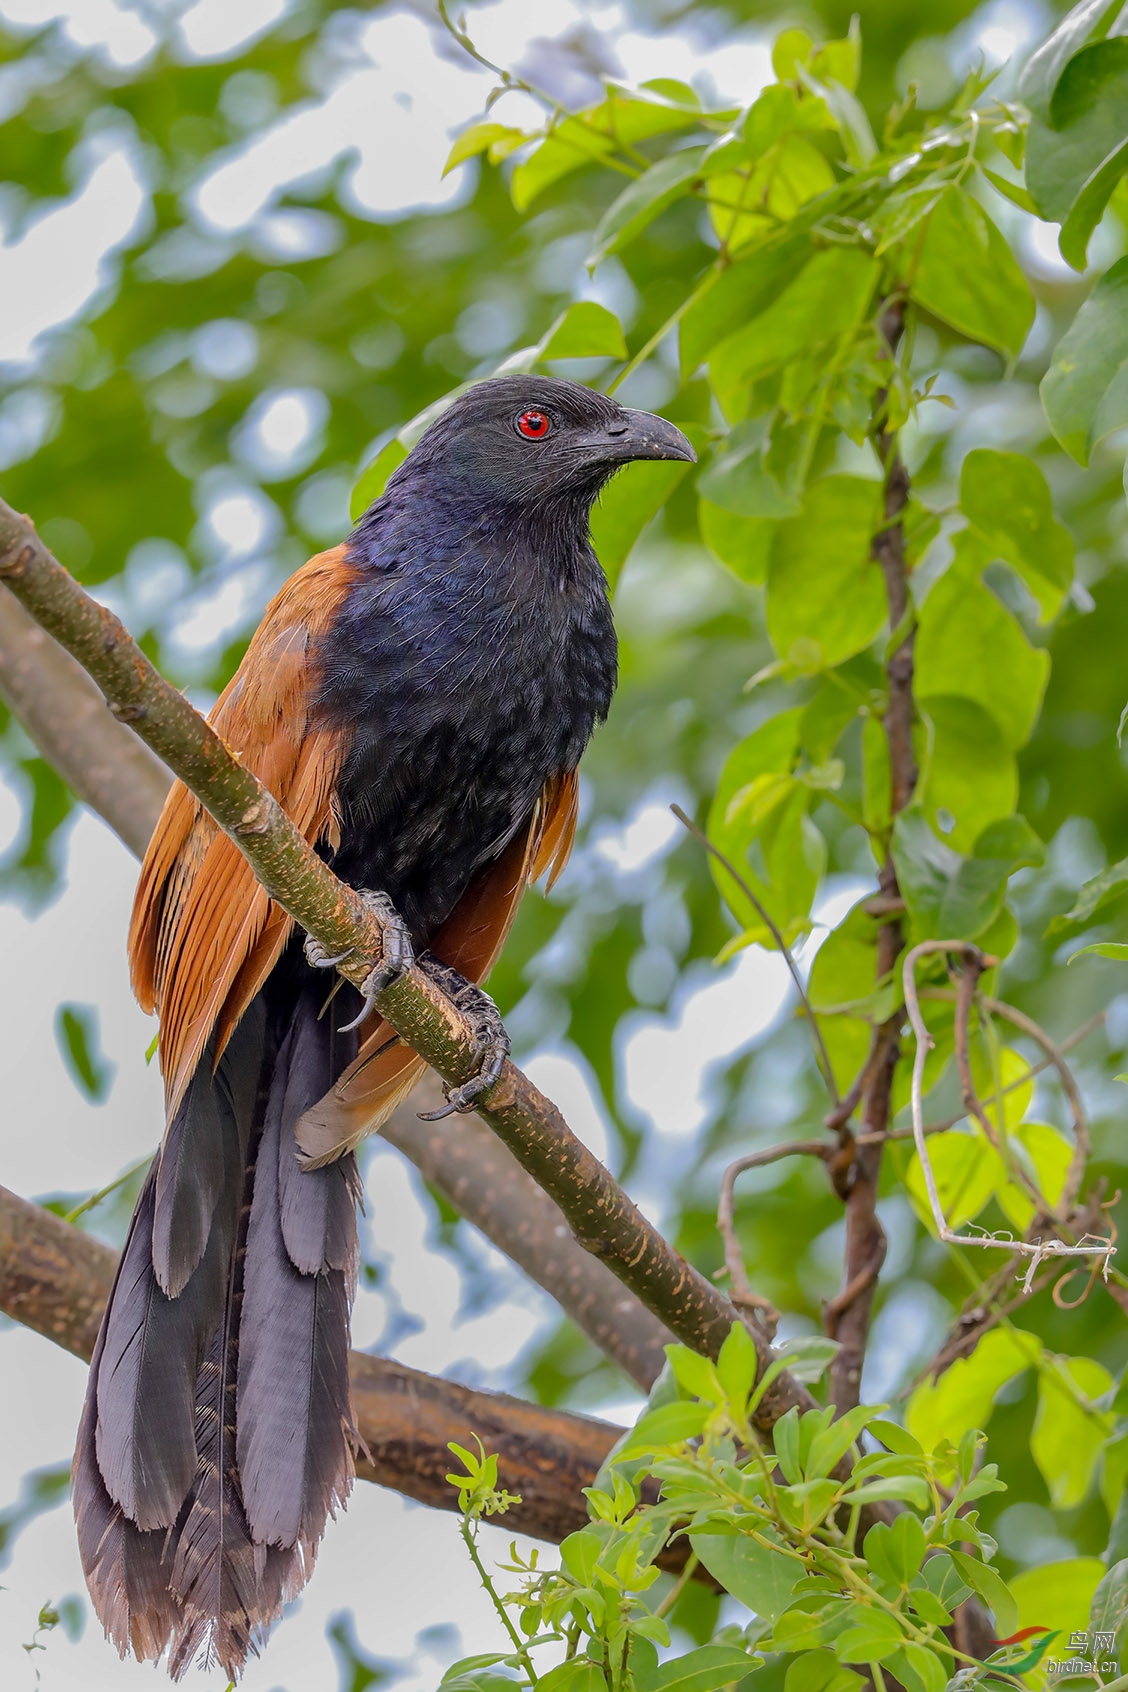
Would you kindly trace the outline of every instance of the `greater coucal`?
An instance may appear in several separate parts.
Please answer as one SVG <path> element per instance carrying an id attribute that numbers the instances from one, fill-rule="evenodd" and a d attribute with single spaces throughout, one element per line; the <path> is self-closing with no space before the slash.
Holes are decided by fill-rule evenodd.
<path id="1" fill-rule="evenodd" d="M 325 958 L 259 887 L 246 860 L 179 782 L 167 800 L 142 868 L 129 939 L 134 986 L 143 1007 L 158 1009 L 168 1116 L 164 1139 L 139 1197 L 93 1360 L 72 1478 L 84 1570 L 99 1618 L 121 1653 L 168 1660 L 176 1677 L 202 1652 L 233 1677 L 308 1576 L 327 1518 L 351 1491 L 354 1432 L 348 1381 L 348 1325 L 358 1263 L 356 1146 L 409 1091 L 424 1065 L 374 1014 L 339 1028 L 346 987 L 326 1016 Z M 386 922 L 384 954 L 365 984 L 369 999 L 414 957 L 466 1011 L 483 1057 L 479 1076 L 449 1097 L 449 1108 L 467 1108 L 497 1074 L 508 1043 L 492 1003 L 481 990 L 528 882 L 562 868 L 575 833 L 578 761 L 616 686 L 617 647 L 604 578 L 589 539 L 589 508 L 611 474 L 632 459 L 693 459 L 692 446 L 673 425 L 568 381 L 511 375 L 475 385 L 432 424 L 344 544 L 307 562 L 275 597 L 211 720 L 345 881 L 368 892 Z"/>

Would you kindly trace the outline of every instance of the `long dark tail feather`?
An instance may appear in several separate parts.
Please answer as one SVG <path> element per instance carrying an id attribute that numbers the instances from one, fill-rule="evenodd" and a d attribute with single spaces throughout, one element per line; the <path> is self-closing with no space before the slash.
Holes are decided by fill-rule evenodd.
<path id="1" fill-rule="evenodd" d="M 299 1115 L 328 1089 L 324 1051 L 307 1001 L 292 1022 L 278 1058 L 260 1148 L 246 1249 L 243 1335 L 239 1357 L 237 1458 L 247 1516 L 255 1539 L 284 1547 L 315 1546 L 328 1519 L 351 1489 L 353 1428 L 348 1371 L 348 1318 L 358 1258 L 355 1197 L 356 1169 L 351 1154 L 342 1165 L 306 1173 L 297 1166 L 294 1131 Z"/>
<path id="2" fill-rule="evenodd" d="M 327 1516 L 346 1500 L 351 1486 L 353 1428 L 348 1379 L 348 1319 L 358 1263 L 355 1162 L 306 1175 L 297 1168 L 293 1133 L 298 1114 L 331 1085 L 344 1059 L 324 1022 L 318 1028 L 316 994 L 286 1007 L 288 1027 L 276 1047 L 261 997 L 240 1023 L 213 1077 L 206 1054 L 139 1199 L 94 1358 L 72 1476 L 81 1553 L 96 1611 L 120 1653 L 155 1659 L 169 1649 L 168 1670 L 177 1679 L 194 1660 L 217 1661 L 232 1679 L 309 1575 Z"/>

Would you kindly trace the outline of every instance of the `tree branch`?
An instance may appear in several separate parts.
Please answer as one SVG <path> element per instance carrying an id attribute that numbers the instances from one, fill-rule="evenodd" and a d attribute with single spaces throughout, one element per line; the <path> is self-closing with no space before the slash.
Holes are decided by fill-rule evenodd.
<path id="1" fill-rule="evenodd" d="M 139 739 L 111 715 L 102 696 L 78 663 L 34 621 L 6 588 L 0 585 L 0 698 L 20 721 L 47 762 L 53 766 L 80 799 L 97 812 L 138 856 L 142 856 L 170 784 L 169 772 Z"/>
<path id="2" fill-rule="evenodd" d="M 501 1458 L 501 1482 L 523 1499 L 506 1517 L 507 1527 L 555 1542 L 588 1522 L 581 1488 L 588 1485 L 623 1429 L 592 1417 L 538 1407 L 506 1395 L 477 1391 L 365 1353 L 351 1353 L 350 1369 L 358 1429 L 369 1453 L 357 1461 L 357 1474 L 440 1509 L 458 1510 L 458 1494 L 443 1478 L 451 1463 L 448 1442 L 475 1433 Z M 0 1310 L 88 1362 L 117 1263 L 114 1251 L 43 1209 L 0 1187 Z"/>
<path id="3" fill-rule="evenodd" d="M 899 1055 L 900 1011 L 878 1028 L 873 1050 L 867 1063 L 861 1105 L 863 1144 L 856 1144 L 846 1200 L 846 1243 L 843 1290 L 823 1314 L 827 1332 L 841 1344 L 831 1369 L 831 1397 L 840 1414 L 858 1403 L 870 1318 L 886 1241 L 876 1210 L 884 1138 L 890 1128 L 893 1079 Z M 909 618 L 908 573 L 905 556 L 903 515 L 911 487 L 894 432 L 888 427 L 888 388 L 876 397 L 874 442 L 883 470 L 883 527 L 873 541 L 872 556 L 883 572 L 891 636 L 900 635 L 886 662 L 888 698 L 883 719 L 891 769 L 891 819 L 908 805 L 916 786 L 917 770 L 912 737 L 914 721 L 913 681 L 915 629 Z M 888 845 L 879 875 L 880 895 L 889 913 L 877 931 L 877 980 L 889 977 L 903 946 L 900 890 Z M 904 300 L 896 296 L 884 302 L 878 322 L 879 337 L 892 364 L 904 329 Z M 849 1131 L 844 1123 L 839 1131 L 844 1140 Z"/>
<path id="4" fill-rule="evenodd" d="M 185 782 L 244 853 L 268 894 L 332 953 L 350 953 L 340 972 L 358 984 L 381 947 L 380 924 L 303 839 L 277 802 L 237 760 L 185 698 L 163 680 L 111 611 L 91 600 L 45 548 L 29 522 L 0 501 L 0 575 L 23 605 L 92 674 L 119 720 L 126 721 Z M 573 1135 L 554 1106 L 510 1063 L 480 1109 L 481 1117 L 558 1206 L 581 1245 L 604 1263 L 679 1340 L 706 1354 L 715 1355 L 737 1314 L 731 1302 L 667 1244 L 588 1149 Z M 378 1009 L 398 1034 L 452 1084 L 467 1080 L 475 1063 L 467 1029 L 458 1011 L 424 974 L 415 969 L 380 994 Z M 808 1408 L 814 1400 L 785 1372 L 761 1401 L 759 1420 L 767 1428 L 793 1404 Z M 755 1336 L 762 1369 L 771 1355 L 762 1336 Z"/>

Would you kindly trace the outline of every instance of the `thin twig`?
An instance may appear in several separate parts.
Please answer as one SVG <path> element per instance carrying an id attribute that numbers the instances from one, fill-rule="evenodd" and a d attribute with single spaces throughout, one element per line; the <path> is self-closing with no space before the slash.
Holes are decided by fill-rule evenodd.
<path id="1" fill-rule="evenodd" d="M 765 1166 L 790 1155 L 810 1155 L 826 1161 L 834 1154 L 834 1147 L 821 1139 L 785 1142 L 738 1158 L 725 1169 L 721 1180 L 718 1204 L 717 1227 L 722 1239 L 725 1263 L 730 1283 L 730 1296 L 735 1304 L 750 1309 L 763 1316 L 773 1338 L 780 1314 L 768 1299 L 754 1292 L 751 1287 L 735 1231 L 734 1192 L 737 1178 L 747 1170 Z"/>
<path id="2" fill-rule="evenodd" d="M 919 959 L 928 955 L 983 956 L 971 942 L 960 940 L 926 940 L 915 945 L 904 959 L 902 971 L 906 1009 L 916 1038 L 911 1095 L 914 1138 L 937 1234 L 944 1243 L 1002 1249 L 1032 1259 L 1025 1281 L 1029 1289 L 1039 1266 L 1049 1256 L 1102 1256 L 1105 1278 L 1116 1246 L 1113 1240 L 1085 1238 L 1071 1246 L 1056 1238 L 1027 1242 L 996 1234 L 963 1235 L 950 1229 L 942 1207 L 924 1133 L 922 1095 L 926 1058 L 934 1043 L 922 1016 L 914 972 Z M 1029 1032 L 1038 1026 L 1023 1018 Z"/>
<path id="3" fill-rule="evenodd" d="M 839 1094 L 823 1037 L 793 956 L 778 927 L 738 870 L 678 804 L 672 804 L 671 811 L 704 848 L 727 872 L 752 905 L 771 934 L 789 970 L 810 1027 L 818 1067 L 835 1106 L 839 1105 Z"/>

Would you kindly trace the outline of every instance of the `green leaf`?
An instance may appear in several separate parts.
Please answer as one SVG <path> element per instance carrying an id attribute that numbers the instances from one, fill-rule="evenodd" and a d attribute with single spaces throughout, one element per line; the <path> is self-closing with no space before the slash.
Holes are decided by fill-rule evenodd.
<path id="1" fill-rule="evenodd" d="M 955 1227 L 975 1217 L 1007 1182 L 1006 1169 L 999 1155 L 979 1134 L 952 1130 L 927 1136 L 929 1157 L 942 1209 L 949 1226 Z M 919 1216 L 933 1232 L 934 1224 L 922 1167 L 915 1151 L 905 1179 L 908 1193 Z"/>
<path id="2" fill-rule="evenodd" d="M 867 1532 L 863 1545 L 863 1552 L 869 1566 L 878 1577 L 906 1590 L 923 1563 L 926 1547 L 924 1531 L 918 1519 L 909 1512 L 904 1512 L 891 1524 L 877 1523 Z"/>
<path id="3" fill-rule="evenodd" d="M 1068 928 L 1084 926 L 1107 907 L 1128 893 L 1128 857 L 1107 867 L 1083 884 L 1070 911 L 1053 918 L 1046 929 L 1047 936 L 1057 934 Z"/>
<path id="4" fill-rule="evenodd" d="M 1112 39 L 1085 46 L 1066 64 L 1051 100 L 1050 124 L 1034 119 L 1028 130 L 1026 152 L 1026 184 L 1043 218 L 1063 224 L 1059 243 L 1063 256 L 1075 269 L 1084 270 L 1089 237 L 1099 221 L 1117 182 L 1128 166 L 1125 130 L 1128 119 L 1128 40 Z"/>
<path id="5" fill-rule="evenodd" d="M 567 119 L 556 127 L 528 158 L 515 167 L 509 186 L 515 209 L 522 214 L 549 188 L 577 170 L 598 162 L 614 152 L 614 142 L 610 135 L 598 132 L 580 116 Z"/>
<path id="6" fill-rule="evenodd" d="M 793 1658 L 788 1666 L 784 1681 L 784 1692 L 860 1692 L 865 1683 L 863 1677 L 841 1665 L 829 1649 L 817 1649 L 803 1652 Z"/>
<path id="7" fill-rule="evenodd" d="M 920 610 L 915 652 L 915 683 L 921 698 L 942 694 L 973 698 L 995 718 L 1007 743 L 1014 751 L 1026 743 L 1037 718 L 1049 673 L 1049 654 L 1032 649 L 1019 625 L 991 591 L 977 579 L 985 558 L 966 530 L 955 538 L 955 558 L 948 570 L 933 587 Z"/>
<path id="8" fill-rule="evenodd" d="M 1068 961 L 1072 964 L 1077 958 L 1091 954 L 1118 961 L 1128 960 L 1128 943 L 1116 942 L 1099 942 L 1080 948 L 1070 956 Z"/>
<path id="9" fill-rule="evenodd" d="M 638 1692 L 712 1692 L 745 1678 L 756 1664 L 747 1652 L 726 1644 L 706 1644 L 677 1659 L 667 1661 L 645 1674 L 635 1676 Z"/>
<path id="10" fill-rule="evenodd" d="M 869 1423 L 888 1405 L 874 1406 L 859 1405 L 854 1407 L 813 1437 L 804 1465 L 805 1474 L 809 1477 L 828 1476 L 855 1443 Z"/>
<path id="11" fill-rule="evenodd" d="M 948 1668 L 944 1659 L 926 1646 L 913 1642 L 907 1642 L 887 1660 L 887 1669 L 905 1688 L 905 1692 L 943 1692 L 948 1680 Z"/>
<path id="12" fill-rule="evenodd" d="M 116 1066 L 105 1059 L 100 1050 L 98 1009 L 91 1005 L 61 1004 L 57 1008 L 55 1026 L 56 1039 L 69 1072 L 81 1091 L 96 1104 L 102 1102 L 108 1094 Z"/>
<path id="13" fill-rule="evenodd" d="M 1103 1563 L 1096 1557 L 1077 1557 L 1040 1565 L 1013 1576 L 1008 1585 L 1018 1606 L 1020 1626 L 1039 1625 L 1058 1631 L 1074 1631 L 1088 1614 L 1097 1587 L 1106 1572 Z"/>
<path id="14" fill-rule="evenodd" d="M 779 802 L 759 813 L 747 802 L 757 785 L 787 774 L 798 755 L 802 708 L 777 714 L 734 749 L 725 764 L 709 816 L 708 835 L 745 880 L 789 941 L 805 930 L 811 903 L 825 864 L 825 843 L 806 814 L 812 791 L 800 783 L 790 783 Z M 714 861 L 710 868 L 717 887 L 750 939 L 772 948 L 774 941 L 756 910 L 723 867 Z"/>
<path id="15" fill-rule="evenodd" d="M 591 269 L 610 254 L 619 251 L 645 229 L 657 216 L 677 199 L 688 193 L 695 178 L 699 178 L 707 147 L 695 146 L 669 154 L 632 181 L 607 210 L 599 224 L 586 262 Z"/>
<path id="16" fill-rule="evenodd" d="M 788 1606 L 795 1583 L 804 1573 L 803 1564 L 780 1551 L 771 1550 L 745 1535 L 722 1535 L 692 1532 L 689 1537 L 693 1549 L 706 1569 L 726 1591 L 755 1613 L 774 1623 Z"/>
<path id="17" fill-rule="evenodd" d="M 876 286 L 879 267 L 868 255 L 855 247 L 835 246 L 815 255 L 798 274 L 756 317 L 714 347 L 709 364 L 712 381 L 719 391 L 726 392 L 777 369 L 857 324 L 864 316 Z"/>
<path id="18" fill-rule="evenodd" d="M 797 515 L 801 509 L 800 500 L 784 488 L 766 465 L 767 432 L 763 421 L 749 422 L 734 426 L 727 448 L 698 478 L 699 493 L 715 505 L 741 516 L 759 518 L 778 519 Z"/>
<path id="19" fill-rule="evenodd" d="M 666 1353 L 680 1387 L 695 1398 L 703 1399 L 712 1404 L 720 1403 L 724 1397 L 715 1363 L 686 1345 L 667 1345 Z"/>
<path id="20" fill-rule="evenodd" d="M 750 584 L 761 584 L 766 579 L 775 524 L 770 519 L 742 517 L 703 498 L 698 503 L 698 520 L 702 541 L 712 554 L 740 579 Z"/>
<path id="21" fill-rule="evenodd" d="M 591 532 L 597 554 L 612 586 L 641 533 L 657 515 L 690 468 L 685 461 L 631 463 L 617 473 L 603 491 L 592 513 Z M 692 438 L 695 432 L 693 425 L 688 425 L 685 432 Z"/>
<path id="22" fill-rule="evenodd" d="M 471 126 L 456 137 L 445 162 L 442 173 L 444 177 L 459 164 L 470 158 L 489 150 L 494 157 L 504 156 L 504 152 L 522 144 L 528 137 L 519 129 L 497 123 L 485 122 Z"/>
<path id="23" fill-rule="evenodd" d="M 921 771 L 916 796 L 930 824 L 956 852 L 970 851 L 986 825 L 1011 813 L 1018 798 L 1018 766 L 998 723 L 979 702 L 959 695 L 918 695 L 917 703 L 922 721 L 918 750 Z"/>
<path id="24" fill-rule="evenodd" d="M 870 1433 L 894 1454 L 908 1456 L 922 1456 L 923 1449 L 918 1440 L 901 1425 L 879 1418 L 870 1424 Z"/>
<path id="25" fill-rule="evenodd" d="M 1019 96 L 1032 113 L 1046 123 L 1050 122 L 1050 105 L 1057 84 L 1068 62 L 1093 35 L 1102 33 L 1101 25 L 1121 10 L 1121 0 L 1082 0 L 1066 16 L 1043 44 L 1026 63 L 1018 83 Z"/>
<path id="26" fill-rule="evenodd" d="M 758 1362 L 755 1346 L 744 1323 L 739 1321 L 734 1323 L 721 1347 L 716 1364 L 717 1373 L 730 1401 L 742 1412 L 757 1376 Z"/>
<path id="27" fill-rule="evenodd" d="M 995 1329 L 985 1334 L 969 1357 L 959 1359 L 935 1381 L 927 1381 L 914 1388 L 906 1407 L 906 1426 L 925 1451 L 931 1452 L 942 1439 L 957 1441 L 967 1430 L 985 1427 L 997 1393 L 1007 1381 L 1038 1362 L 1042 1349 L 1040 1340 L 1028 1331 Z"/>
<path id="28" fill-rule="evenodd" d="M 600 1535 L 589 1529 L 583 1529 L 570 1534 L 560 1543 L 560 1555 L 564 1566 L 581 1587 L 592 1584 L 595 1566 L 604 1547 Z"/>
<path id="29" fill-rule="evenodd" d="M 1128 256 L 1117 261 L 1097 283 L 1057 347 L 1040 389 L 1045 414 L 1058 441 L 1081 465 L 1086 465 L 1095 446 L 1107 435 L 1128 422 Z"/>
<path id="30" fill-rule="evenodd" d="M 871 558 L 872 537 L 881 525 L 881 486 L 857 477 L 831 476 L 814 483 L 807 491 L 801 515 L 779 525 L 774 536 L 768 576 L 767 629 L 778 654 L 802 671 L 832 668 L 869 646 L 885 623 L 887 612 L 882 578 Z"/>
<path id="31" fill-rule="evenodd" d="M 860 1618 L 853 1625 L 846 1628 L 834 1641 L 834 1650 L 840 1661 L 848 1663 L 872 1663 L 884 1661 L 905 1642 L 903 1630 L 892 1616 L 883 1611 L 861 1611 L 859 1607 L 855 1612 Z"/>
<path id="32" fill-rule="evenodd" d="M 1009 1588 L 995 1569 L 952 1546 L 949 1553 L 958 1571 L 994 1614 L 997 1635 L 1004 1638 L 1012 1634 L 1020 1627 L 1018 1606 Z"/>
<path id="33" fill-rule="evenodd" d="M 468 1656 L 453 1662 L 443 1675 L 440 1685 L 445 1685 L 453 1678 L 469 1674 L 478 1669 L 492 1667 L 504 1661 L 508 1653 L 498 1652 Z"/>
<path id="34" fill-rule="evenodd" d="M 742 253 L 741 257 L 723 271 L 714 271 L 708 287 L 702 290 L 682 316 L 678 329 L 680 362 L 683 378 L 690 376 L 713 346 L 740 326 L 763 312 L 800 272 L 815 252 L 807 233 L 792 233 Z"/>
<path id="35" fill-rule="evenodd" d="M 1093 1596 L 1089 1617 L 1089 1631 L 1119 1634 L 1128 1613 L 1128 1559 L 1120 1559 L 1112 1564 L 1097 1586 Z"/>
<path id="36" fill-rule="evenodd" d="M 393 437 L 382 449 L 377 456 L 362 472 L 353 489 L 350 501 L 350 516 L 353 522 L 358 521 L 375 501 L 381 497 L 391 475 L 407 457 L 408 449 L 397 437 Z"/>
<path id="37" fill-rule="evenodd" d="M 961 468 L 960 507 L 989 545 L 1019 574 L 1039 603 L 1043 623 L 1056 614 L 1073 580 L 1074 545 L 1068 531 L 1054 517 L 1049 487 L 1039 467 L 1027 455 L 982 448 L 968 453 Z"/>
<path id="38" fill-rule="evenodd" d="M 1091 1488 L 1102 1451 L 1115 1423 L 1111 1413 L 1095 1408 L 1095 1403 L 1110 1387 L 1113 1379 L 1107 1370 L 1093 1358 L 1081 1356 L 1059 1359 L 1043 1367 L 1039 1375 L 1038 1406 L 1030 1439 L 1030 1450 L 1049 1491 L 1051 1503 L 1055 1509 L 1070 1509 L 1083 1502 Z"/>
<path id="39" fill-rule="evenodd" d="M 560 1664 L 539 1676 L 537 1684 L 539 1692 L 606 1692 L 606 1681 L 601 1667 L 587 1656 L 578 1656 Z"/>
<path id="40" fill-rule="evenodd" d="M 1012 866 L 1005 860 L 961 856 L 936 837 L 919 805 L 909 806 L 895 821 L 891 848 L 901 890 L 914 921 L 914 930 L 919 938 L 952 938 L 973 939 L 987 928 L 999 910 Z"/>
<path id="41" fill-rule="evenodd" d="M 622 1457 L 644 1448 L 674 1445 L 699 1436 L 703 1431 L 709 1412 L 709 1406 L 697 1402 L 679 1401 L 648 1412 L 634 1426 L 616 1448 L 616 1457 Z"/>
<path id="42" fill-rule="evenodd" d="M 800 1335 L 775 1346 L 776 1356 L 784 1359 L 789 1372 L 795 1380 L 811 1384 L 822 1378 L 840 1347 L 838 1342 L 821 1335 Z"/>
<path id="43" fill-rule="evenodd" d="M 905 1501 L 921 1512 L 928 1509 L 931 1497 L 927 1484 L 924 1480 L 910 1475 L 904 1475 L 868 1481 L 842 1494 L 844 1501 L 859 1504 L 896 1500 Z"/>
<path id="44" fill-rule="evenodd" d="M 988 345 L 1013 358 L 1020 352 L 1034 320 L 1035 303 L 1025 278 L 1006 241 L 982 207 L 962 189 L 953 187 L 943 194 L 928 219 L 916 261 L 907 278 L 911 296 L 928 311 L 970 339 Z"/>
<path id="45" fill-rule="evenodd" d="M 573 303 L 553 324 L 542 346 L 541 359 L 546 360 L 596 357 L 627 358 L 627 348 L 619 321 L 609 309 L 593 301 L 587 300 Z"/>

